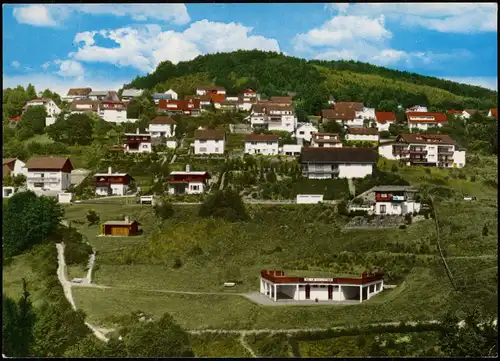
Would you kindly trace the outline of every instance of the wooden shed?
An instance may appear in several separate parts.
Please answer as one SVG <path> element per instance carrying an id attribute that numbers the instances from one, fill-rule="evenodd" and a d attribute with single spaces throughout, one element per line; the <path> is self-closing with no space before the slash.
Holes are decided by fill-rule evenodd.
<path id="1" fill-rule="evenodd" d="M 108 236 L 131 236 L 139 234 L 139 224 L 136 220 L 132 221 L 127 219 L 123 221 L 107 221 L 101 225 L 101 235 Z"/>

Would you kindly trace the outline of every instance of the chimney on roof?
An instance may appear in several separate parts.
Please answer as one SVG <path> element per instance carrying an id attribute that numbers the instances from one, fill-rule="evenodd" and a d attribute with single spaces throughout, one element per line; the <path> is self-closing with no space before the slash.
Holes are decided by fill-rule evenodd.
<path id="1" fill-rule="evenodd" d="M 136 134 L 140 134 L 139 128 L 136 128 Z"/>
<path id="2" fill-rule="evenodd" d="M 189 173 L 190 171 L 190 166 L 188 163 L 185 167 L 185 171 Z"/>
<path id="3" fill-rule="evenodd" d="M 108 174 L 112 174 L 112 167 L 110 167 L 112 166 L 108 167 Z"/>

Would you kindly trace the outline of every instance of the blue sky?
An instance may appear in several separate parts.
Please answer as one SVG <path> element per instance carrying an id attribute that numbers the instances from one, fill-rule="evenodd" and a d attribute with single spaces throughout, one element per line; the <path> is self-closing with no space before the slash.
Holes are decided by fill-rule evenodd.
<path id="1" fill-rule="evenodd" d="M 152 71 L 160 61 L 169 60 L 174 63 L 192 59 L 201 54 L 247 49 L 280 51 L 288 55 L 311 59 L 339 60 L 357 60 L 388 67 L 497 89 L 497 3 L 376 3 L 246 4 L 109 4 L 61 4 L 3 5 L 3 88 L 32 83 L 40 90 L 47 88 L 63 93 L 70 87 L 91 87 L 95 89 L 117 89 L 124 83 Z"/>

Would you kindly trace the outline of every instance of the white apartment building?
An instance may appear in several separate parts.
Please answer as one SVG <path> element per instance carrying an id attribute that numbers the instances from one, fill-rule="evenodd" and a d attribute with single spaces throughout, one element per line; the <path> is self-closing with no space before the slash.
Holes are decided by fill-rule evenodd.
<path id="1" fill-rule="evenodd" d="M 445 113 L 433 112 L 408 112 L 406 113 L 408 125 L 410 131 L 419 130 L 427 130 L 431 127 L 441 127 L 444 125 L 449 124 Z"/>
<path id="2" fill-rule="evenodd" d="M 199 129 L 194 132 L 195 139 L 194 144 L 194 154 L 224 154 L 225 148 L 225 132 L 220 130 L 208 130 Z"/>
<path id="3" fill-rule="evenodd" d="M 340 135 L 337 133 L 314 132 L 313 132 L 311 134 L 311 147 L 328 148 L 341 148 L 342 146 Z"/>
<path id="4" fill-rule="evenodd" d="M 302 153 L 301 152 L 303 146 L 299 144 L 284 144 L 282 148 L 280 148 L 280 154 L 290 156 L 298 156 Z"/>
<path id="5" fill-rule="evenodd" d="M 130 182 L 134 179 L 127 173 L 113 173 L 110 166 L 107 173 L 97 173 L 94 175 L 95 185 L 95 194 L 101 196 L 119 195 L 121 196 L 126 195 L 129 189 Z"/>
<path id="6" fill-rule="evenodd" d="M 151 135 L 148 133 L 140 133 L 140 131 L 137 127 L 136 133 L 124 133 L 124 142 L 123 146 L 124 148 L 124 152 L 135 153 L 151 153 L 152 151 Z"/>
<path id="7" fill-rule="evenodd" d="M 465 155 L 465 151 L 458 149 L 452 138 L 444 134 L 402 134 L 397 137 L 395 141 L 380 144 L 378 148 L 379 155 L 389 159 L 402 161 L 407 165 L 416 165 L 446 167 L 455 167 L 460 168 L 464 167 L 466 162 Z"/>
<path id="8" fill-rule="evenodd" d="M 368 175 L 372 174 L 377 159 L 377 155 L 375 150 L 371 148 L 354 147 L 332 148 L 305 147 L 302 151 L 301 160 L 302 168 L 304 177 L 311 179 L 321 179 L 344 178 L 350 179 L 357 178 L 363 178 Z"/>
<path id="9" fill-rule="evenodd" d="M 379 136 L 378 129 L 376 128 L 353 128 L 349 127 L 347 130 L 347 135 L 346 133 L 345 139 L 349 141 L 365 141 L 378 142 L 379 140 Z"/>
<path id="10" fill-rule="evenodd" d="M 58 115 L 61 113 L 61 110 L 52 99 L 43 98 L 39 98 L 30 101 L 26 103 L 24 107 L 24 111 L 31 106 L 42 106 L 45 108 L 47 115 L 45 122 L 45 126 L 48 126 L 54 124 Z"/>
<path id="11" fill-rule="evenodd" d="M 376 112 L 375 115 L 376 125 L 379 132 L 385 131 L 389 131 L 389 129 L 390 125 L 395 123 L 396 119 L 394 112 Z"/>
<path id="12" fill-rule="evenodd" d="M 176 123 L 174 119 L 169 116 L 156 116 L 150 123 L 147 130 L 150 134 L 152 138 L 157 138 L 161 137 L 168 138 L 175 136 Z"/>
<path id="13" fill-rule="evenodd" d="M 69 158 L 56 156 L 47 156 L 43 157 L 32 157 L 25 164 L 27 181 L 27 189 L 38 192 L 43 191 L 66 191 L 71 185 L 71 173 L 74 168 Z"/>
<path id="14" fill-rule="evenodd" d="M 298 140 L 299 137 L 308 142 L 311 142 L 312 137 L 312 133 L 317 133 L 319 128 L 315 127 L 312 123 L 301 123 L 303 124 L 298 124 L 298 126 L 295 132 L 295 136 Z"/>
<path id="15" fill-rule="evenodd" d="M 257 134 L 253 133 L 245 136 L 245 154 L 252 154 L 273 155 L 277 155 L 279 152 L 279 135 L 275 134 Z"/>
<path id="16" fill-rule="evenodd" d="M 127 118 L 126 103 L 122 102 L 110 101 L 101 101 L 98 107 L 98 115 L 106 121 L 118 124 L 130 121 Z"/>
<path id="17" fill-rule="evenodd" d="M 293 106 L 283 106 L 270 103 L 265 103 L 263 104 L 257 104 L 253 105 L 250 117 L 250 121 L 253 128 L 261 128 L 273 131 L 286 131 L 291 133 L 295 130 L 297 123 L 297 118 L 294 112 Z"/>

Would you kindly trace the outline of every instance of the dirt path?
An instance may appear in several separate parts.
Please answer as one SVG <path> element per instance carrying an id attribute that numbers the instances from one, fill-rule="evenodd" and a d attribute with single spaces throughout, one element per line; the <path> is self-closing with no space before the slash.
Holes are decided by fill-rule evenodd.
<path id="1" fill-rule="evenodd" d="M 63 288 L 65 297 L 71 305 L 76 312 L 77 308 L 71 290 L 72 283 L 68 281 L 67 277 L 65 260 L 64 255 L 64 243 L 57 243 L 56 246 L 58 253 L 58 266 L 57 273 L 59 281 Z M 85 323 L 92 331 L 96 337 L 102 341 L 107 342 L 108 338 L 96 327 L 86 322 Z"/>
<path id="2" fill-rule="evenodd" d="M 244 348 L 248 351 L 253 358 L 257 358 L 257 356 L 254 352 L 252 348 L 250 346 L 246 341 L 246 335 L 245 333 L 241 333 L 240 338 L 239 337 L 240 342 Z"/>
<path id="3" fill-rule="evenodd" d="M 354 196 L 355 196 L 355 186 L 352 179 L 347 179 L 348 183 L 349 190 L 351 195 Z"/>
<path id="4" fill-rule="evenodd" d="M 222 175 L 220 183 L 219 190 L 221 190 L 222 191 L 224 187 L 224 181 L 226 174 L 226 173 L 225 171 Z"/>

